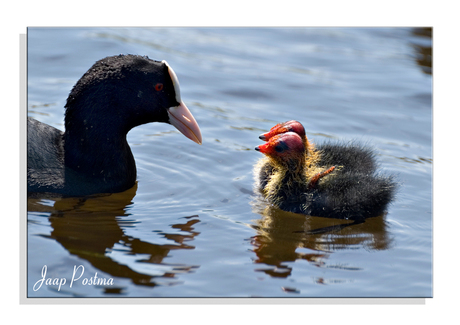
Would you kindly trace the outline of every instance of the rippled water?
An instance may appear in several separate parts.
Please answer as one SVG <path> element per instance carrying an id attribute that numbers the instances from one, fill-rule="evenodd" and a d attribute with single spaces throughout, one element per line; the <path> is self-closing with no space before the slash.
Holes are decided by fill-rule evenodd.
<path id="1" fill-rule="evenodd" d="M 168 61 L 180 79 L 182 97 L 201 127 L 204 145 L 199 146 L 180 134 L 170 124 L 147 124 L 132 130 L 127 136 L 137 163 L 138 182 L 136 187 L 123 193 L 92 198 L 46 199 L 29 199 L 27 219 L 27 286 L 30 297 L 432 297 L 432 78 L 427 56 L 431 49 L 431 38 L 426 30 L 403 28 L 140 28 L 131 29 L 91 28 L 29 28 L 28 33 L 28 115 L 63 130 L 63 106 L 71 87 L 94 62 L 106 56 L 127 53 L 147 55 L 151 58 Z M 296 215 L 273 210 L 254 199 L 252 169 L 261 154 L 252 149 L 261 142 L 257 136 L 277 123 L 291 119 L 301 120 L 307 130 L 307 136 L 316 143 L 332 140 L 357 141 L 374 146 L 383 172 L 396 175 L 400 185 L 396 198 L 384 216 L 368 219 L 366 223 L 344 226 L 345 221 Z M 40 282 L 46 269 L 46 281 Z"/>

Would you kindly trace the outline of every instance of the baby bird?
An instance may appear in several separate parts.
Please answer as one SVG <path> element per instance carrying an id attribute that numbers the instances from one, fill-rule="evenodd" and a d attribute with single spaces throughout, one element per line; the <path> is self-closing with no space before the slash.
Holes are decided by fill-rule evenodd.
<path id="1" fill-rule="evenodd" d="M 276 126 L 261 138 L 269 141 L 255 149 L 265 154 L 266 158 L 257 163 L 255 170 L 258 189 L 269 203 L 283 210 L 302 214 L 325 217 L 355 220 L 362 220 L 366 218 L 383 214 L 394 194 L 395 184 L 392 177 L 379 176 L 374 173 L 375 165 L 372 155 L 362 154 L 369 159 L 361 164 L 359 159 L 352 159 L 353 153 L 370 152 L 357 147 L 338 145 L 325 146 L 331 151 L 325 154 L 323 148 L 318 150 L 306 140 L 304 128 L 299 128 L 300 123 L 291 120 L 287 125 L 288 129 L 294 127 L 297 132 L 288 131 L 285 126 Z M 284 132 L 278 131 L 284 128 Z"/>
<path id="2" fill-rule="evenodd" d="M 326 166 L 335 165 L 342 166 L 343 169 L 358 168 L 363 173 L 372 173 L 376 171 L 375 155 L 372 149 L 355 143 L 351 144 L 333 143 L 327 143 L 316 146 L 307 140 L 305 129 L 301 123 L 295 120 L 291 120 L 283 123 L 280 123 L 271 128 L 268 132 L 259 136 L 260 139 L 267 141 L 272 137 L 276 135 L 291 131 L 296 133 L 301 137 L 307 152 L 307 156 L 311 156 L 310 160 L 314 163 L 321 166 Z"/>

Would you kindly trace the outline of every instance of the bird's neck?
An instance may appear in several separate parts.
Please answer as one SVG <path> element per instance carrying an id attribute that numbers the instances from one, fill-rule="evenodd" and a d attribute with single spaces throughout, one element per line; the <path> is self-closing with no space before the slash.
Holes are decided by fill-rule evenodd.
<path id="1" fill-rule="evenodd" d="M 91 124 L 88 120 L 76 119 L 72 119 L 72 124 L 66 123 L 66 130 L 64 138 L 65 164 L 67 168 L 68 177 L 75 177 L 74 174 L 86 179 L 90 182 L 101 184 L 107 184 L 107 188 L 120 186 L 125 187 L 134 185 L 136 177 L 136 168 L 134 158 L 126 139 L 126 133 L 118 129 L 112 125 L 101 125 Z"/>
<path id="2" fill-rule="evenodd" d="M 311 142 L 306 139 L 305 138 L 304 145 L 306 149 L 305 157 L 306 161 L 306 168 L 311 168 L 315 166 L 319 163 L 321 156 L 321 155 L 320 151 L 316 149 L 315 145 Z"/>
<path id="3" fill-rule="evenodd" d="M 264 190 L 265 196 L 272 202 L 283 201 L 290 197 L 296 197 L 302 192 L 307 182 L 305 171 L 306 168 L 305 163 L 305 156 L 300 159 L 298 157 L 285 161 L 281 161 L 270 158 L 270 163 L 273 167 L 273 172 Z"/>

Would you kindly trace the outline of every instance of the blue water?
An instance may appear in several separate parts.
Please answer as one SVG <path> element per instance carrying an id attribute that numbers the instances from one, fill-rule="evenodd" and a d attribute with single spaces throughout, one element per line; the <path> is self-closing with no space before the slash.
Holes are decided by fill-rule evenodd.
<path id="1" fill-rule="evenodd" d="M 132 130 L 128 136 L 138 169 L 138 187 L 124 193 L 90 199 L 28 200 L 27 247 L 27 286 L 30 297 L 432 297 L 432 71 L 423 63 L 424 53 L 431 48 L 431 39 L 418 29 L 404 28 L 28 28 L 28 115 L 63 130 L 63 107 L 70 89 L 94 62 L 106 56 L 130 53 L 168 61 L 180 79 L 182 97 L 200 125 L 204 145 L 198 146 L 167 124 L 147 124 Z M 327 141 L 358 141 L 374 147 L 383 173 L 396 175 L 399 185 L 396 198 L 384 216 L 370 219 L 361 224 L 311 235 L 295 233 L 298 229 L 313 230 L 343 224 L 343 221 L 281 213 L 259 205 L 254 198 L 252 167 L 261 156 L 253 147 L 261 143 L 257 136 L 277 123 L 295 118 L 304 124 L 308 137 L 316 143 Z M 46 268 L 46 281 L 40 282 Z"/>

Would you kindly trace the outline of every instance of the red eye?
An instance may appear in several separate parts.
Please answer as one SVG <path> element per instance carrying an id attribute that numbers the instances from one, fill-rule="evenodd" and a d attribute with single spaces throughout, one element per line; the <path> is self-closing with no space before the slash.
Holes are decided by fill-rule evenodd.
<path id="1" fill-rule="evenodd" d="M 163 88 L 163 84 L 161 83 L 157 83 L 155 86 L 155 90 L 157 91 L 161 91 Z"/>

